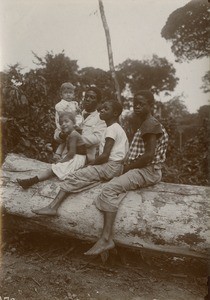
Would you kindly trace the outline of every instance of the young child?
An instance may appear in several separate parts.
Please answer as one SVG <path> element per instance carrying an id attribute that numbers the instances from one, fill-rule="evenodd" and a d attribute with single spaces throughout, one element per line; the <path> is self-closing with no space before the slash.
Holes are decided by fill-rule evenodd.
<path id="1" fill-rule="evenodd" d="M 43 181 L 51 177 L 56 175 L 60 180 L 64 180 L 68 175 L 69 173 L 81 168 L 85 165 L 86 157 L 86 148 L 83 140 L 81 135 L 74 129 L 75 121 L 74 115 L 69 112 L 60 113 L 59 120 L 59 126 L 60 124 L 62 134 L 66 136 L 66 141 L 62 148 L 60 147 L 61 151 L 59 155 L 60 158 L 57 163 L 51 165 L 51 167 L 41 172 L 36 176 L 32 178 L 26 179 L 17 179 L 20 186 L 25 189 L 40 181 Z"/>
<path id="2" fill-rule="evenodd" d="M 124 131 L 118 122 L 119 117 L 122 111 L 122 107 L 120 103 L 116 101 L 111 100 L 104 103 L 101 108 L 100 113 L 100 118 L 105 121 L 107 126 L 104 138 L 101 144 L 99 156 L 86 167 L 78 170 L 74 172 L 70 173 L 61 186 L 61 188 L 55 199 L 46 207 L 37 210 L 33 210 L 34 213 L 42 215 L 57 215 L 58 208 L 67 195 L 72 192 L 76 192 L 99 181 L 105 181 L 109 180 L 114 177 L 122 174 L 123 166 L 123 161 L 125 157 L 128 150 L 128 140 L 126 135 Z"/>
<path id="3" fill-rule="evenodd" d="M 63 112 L 70 112 L 74 114 L 76 122 L 76 126 L 79 126 L 83 119 L 79 108 L 78 102 L 74 100 L 75 94 L 74 95 L 75 86 L 69 82 L 66 82 L 62 84 L 60 89 L 61 101 L 56 104 L 55 107 L 55 122 L 56 126 L 55 133 L 55 135 L 58 131 L 61 136 L 63 139 L 63 135 L 59 122 L 59 115 Z M 60 144 L 55 152 L 54 157 L 55 162 L 58 158 L 59 160 L 59 155 L 58 155 L 63 147 L 62 143 L 61 146 Z"/>

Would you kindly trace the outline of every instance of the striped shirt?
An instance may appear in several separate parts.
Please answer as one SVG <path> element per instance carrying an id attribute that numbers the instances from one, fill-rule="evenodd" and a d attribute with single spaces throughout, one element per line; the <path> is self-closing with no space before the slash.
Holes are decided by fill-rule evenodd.
<path id="1" fill-rule="evenodd" d="M 161 123 L 156 119 L 152 116 L 151 116 L 143 122 L 140 127 L 135 134 L 130 147 L 129 155 L 128 159 L 128 163 L 134 162 L 139 156 L 143 155 L 145 151 L 145 147 L 143 137 L 146 134 L 154 134 L 158 136 L 156 146 L 154 158 L 151 164 L 157 164 L 162 163 L 165 161 L 166 157 L 166 153 L 168 142 L 168 135 L 165 129 Z"/>

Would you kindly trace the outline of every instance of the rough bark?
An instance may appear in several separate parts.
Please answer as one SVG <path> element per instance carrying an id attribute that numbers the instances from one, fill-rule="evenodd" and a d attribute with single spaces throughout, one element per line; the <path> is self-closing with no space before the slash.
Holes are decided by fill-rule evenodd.
<path id="1" fill-rule="evenodd" d="M 144 188 L 140 190 L 129 192 L 122 202 L 117 215 L 114 227 L 114 237 L 116 244 L 139 249 L 143 248 L 179 254 L 190 255 L 200 257 L 207 257 L 209 249 L 209 232 L 207 224 L 209 220 L 210 209 L 209 208 L 209 188 L 200 186 L 181 185 L 173 184 L 161 183 L 152 187 Z M 7 156 L 2 172 L 1 201 L 2 208 L 9 214 L 24 217 L 26 228 L 28 223 L 46 230 L 89 241 L 95 241 L 99 236 L 102 230 L 103 220 L 102 214 L 96 208 L 93 202 L 101 190 L 102 184 L 86 190 L 82 192 L 69 195 L 60 208 L 58 217 L 49 217 L 37 216 L 31 212 L 31 208 L 40 208 L 52 201 L 59 189 L 59 181 L 55 178 L 35 185 L 27 190 L 23 190 L 16 182 L 16 178 L 24 178 L 36 174 L 38 170 L 45 168 L 48 164 L 13 154 Z"/>

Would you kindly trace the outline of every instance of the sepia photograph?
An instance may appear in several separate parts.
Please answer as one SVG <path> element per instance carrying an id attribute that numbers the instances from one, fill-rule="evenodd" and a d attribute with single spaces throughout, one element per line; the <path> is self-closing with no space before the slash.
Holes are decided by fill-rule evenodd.
<path id="1" fill-rule="evenodd" d="M 1 165 L 0 202 L 0 300 L 210 300 L 209 284 L 210 262 L 210 202 L 209 171 L 210 121 L 209 18 L 210 4 L 207 0 L 0 0 L 0 161 Z"/>

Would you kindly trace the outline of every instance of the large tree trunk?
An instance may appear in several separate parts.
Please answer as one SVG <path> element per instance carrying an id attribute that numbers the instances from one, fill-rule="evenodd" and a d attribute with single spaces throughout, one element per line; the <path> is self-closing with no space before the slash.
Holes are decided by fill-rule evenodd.
<path id="1" fill-rule="evenodd" d="M 109 60 L 109 64 L 111 75 L 114 81 L 115 87 L 116 92 L 118 101 L 121 102 L 121 96 L 120 89 L 116 74 L 114 66 L 113 53 L 112 51 L 111 40 L 108 24 L 106 18 L 103 4 L 102 0 L 98 0 L 99 2 L 99 7 L 102 21 L 105 33 L 107 45 L 108 55 Z"/>
<path id="2" fill-rule="evenodd" d="M 200 257 L 206 257 L 209 249 L 209 233 L 207 225 L 207 221 L 209 221 L 209 188 L 198 186 L 182 185 L 161 183 L 151 187 L 129 192 L 123 200 L 118 212 L 114 228 L 114 238 L 117 244 L 129 247 L 142 249 L 143 248 Z M 59 209 L 59 217 L 49 217 L 37 216 L 31 212 L 31 208 L 41 208 L 53 200 L 59 189 L 59 182 L 56 178 L 35 185 L 27 190 L 23 190 L 16 182 L 16 178 L 24 178 L 36 174 L 38 170 L 45 168 L 48 164 L 16 155 L 12 154 L 7 157 L 3 167 L 2 175 L 1 198 L 1 205 L 8 214 L 20 216 L 25 218 L 24 226 L 27 228 L 27 224 L 32 224 L 46 230 L 89 241 L 93 241 L 97 240 L 102 230 L 103 220 L 102 214 L 97 210 L 93 203 L 94 200 L 100 192 L 102 184 L 96 186 L 79 193 L 69 195 Z"/>

